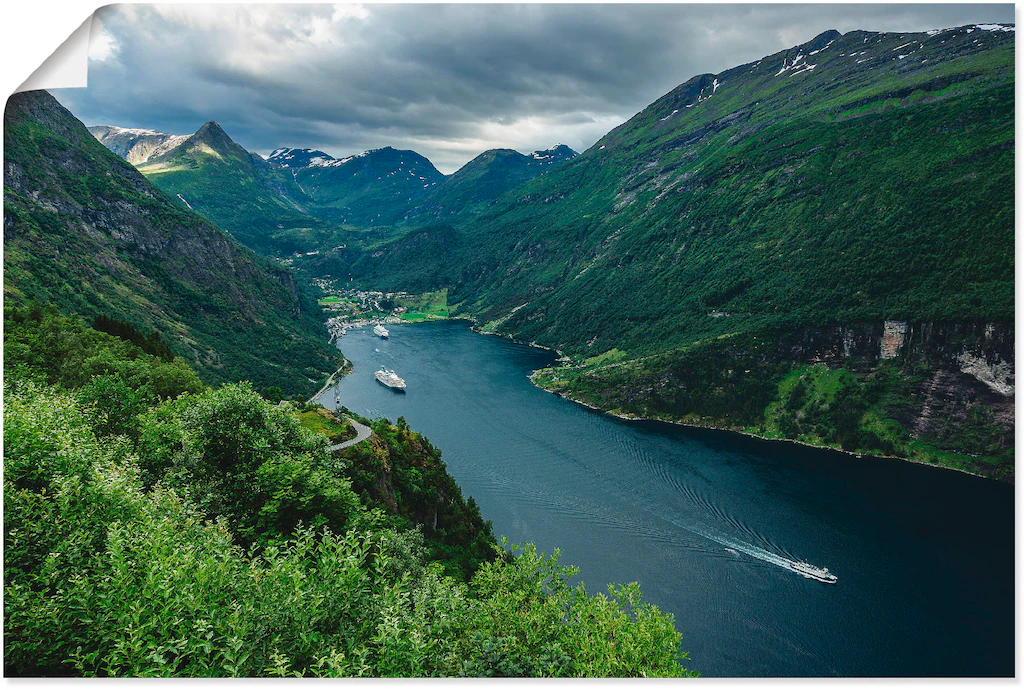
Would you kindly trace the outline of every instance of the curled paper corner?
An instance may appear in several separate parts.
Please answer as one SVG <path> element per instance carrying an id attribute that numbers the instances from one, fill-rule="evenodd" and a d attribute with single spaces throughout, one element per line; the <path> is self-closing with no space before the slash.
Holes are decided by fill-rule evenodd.
<path id="1" fill-rule="evenodd" d="M 89 15 L 81 25 L 16 89 L 15 93 L 33 90 L 67 88 L 82 88 L 87 87 L 89 46 L 95 13 Z"/>

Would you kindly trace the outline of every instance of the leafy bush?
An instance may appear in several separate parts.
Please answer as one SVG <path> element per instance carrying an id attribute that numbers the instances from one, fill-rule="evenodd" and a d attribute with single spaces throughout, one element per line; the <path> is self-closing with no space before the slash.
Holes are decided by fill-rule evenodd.
<path id="1" fill-rule="evenodd" d="M 236 511 L 232 519 L 215 519 L 192 498 L 192 488 L 171 486 L 186 475 L 169 472 L 170 481 L 146 489 L 137 460 L 125 438 L 97 437 L 84 410 L 72 395 L 35 382 L 5 383 L 4 431 L 5 443 L 5 673 L 9 675 L 222 676 L 685 675 L 671 616 L 641 601 L 635 584 L 592 597 L 567 581 L 576 573 L 530 548 L 483 565 L 468 584 L 442 575 L 441 565 L 423 560 L 422 536 L 414 531 L 362 527 L 341 532 L 307 526 L 256 549 L 245 550 L 233 540 L 232 522 L 254 529 L 263 516 L 259 511 Z M 234 509 L 241 498 L 230 491 L 239 476 L 272 475 L 261 486 L 285 487 L 275 480 L 281 467 L 293 468 L 302 455 L 277 445 L 286 437 L 314 455 L 318 444 L 242 385 L 167 402 L 145 417 L 143 435 L 145 452 L 163 451 L 155 439 L 167 438 L 172 457 L 185 452 L 193 478 L 217 465 L 238 476 L 224 481 L 220 501 Z M 283 512 L 273 491 L 265 498 L 275 514 Z M 196 498 L 209 501 L 210 493 L 199 490 Z"/>

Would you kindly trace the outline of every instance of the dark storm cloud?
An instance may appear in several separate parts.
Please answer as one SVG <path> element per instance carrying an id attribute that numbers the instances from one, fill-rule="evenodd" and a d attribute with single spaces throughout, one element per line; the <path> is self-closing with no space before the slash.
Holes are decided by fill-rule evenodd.
<path id="1" fill-rule="evenodd" d="M 580 150 L 693 74 L 722 71 L 803 42 L 825 30 L 915 31 L 973 23 L 1014 21 L 1014 5 L 533 5 L 224 5 L 112 6 L 99 11 L 102 29 L 93 42 L 88 89 L 59 91 L 56 95 L 87 124 L 114 124 L 186 133 L 215 118 L 242 145 L 265 154 L 277 146 L 316 147 L 339 156 L 386 145 L 418 150 L 448 173 L 486 148 L 507 147 L 528 151 L 562 142 Z"/>

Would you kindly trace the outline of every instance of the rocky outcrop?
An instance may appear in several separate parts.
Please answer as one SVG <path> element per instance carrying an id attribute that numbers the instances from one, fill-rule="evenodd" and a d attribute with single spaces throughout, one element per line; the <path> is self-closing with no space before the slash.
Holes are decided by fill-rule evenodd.
<path id="1" fill-rule="evenodd" d="M 882 360 L 915 357 L 923 358 L 933 367 L 943 367 L 971 375 L 1003 395 L 1013 396 L 1014 366 L 1014 326 L 1007 322 L 921 322 L 883 321 L 871 323 L 804 328 L 780 338 L 776 353 L 779 359 L 809 363 L 824 362 L 832 366 L 848 366 L 856 369 L 871 366 Z"/>
<path id="2" fill-rule="evenodd" d="M 905 378 L 904 402 L 893 408 L 894 419 L 915 438 L 939 448 L 982 455 L 1011 451 L 1014 443 L 1015 393 L 1014 326 L 1006 322 L 920 322 L 886 321 L 869 324 L 802 329 L 781 342 L 775 356 L 796 363 L 824 362 L 831 367 L 870 373 L 885 361 L 898 365 Z M 985 442 L 966 436 L 988 428 Z"/>
<path id="3" fill-rule="evenodd" d="M 880 350 L 880 359 L 891 359 L 897 357 L 905 342 L 908 326 L 907 322 L 903 321 L 898 321 L 886 320 L 883 325 L 883 332 Z"/>
<path id="4" fill-rule="evenodd" d="M 962 352 L 958 358 L 961 371 L 974 377 L 1002 396 L 1009 397 L 1014 396 L 1015 388 L 1014 369 L 1012 363 L 1001 361 L 990 361 L 971 352 Z"/>
<path id="5" fill-rule="evenodd" d="M 134 165 L 139 165 L 170 150 L 185 140 L 190 135 L 174 135 L 147 129 L 129 128 L 102 125 L 89 127 L 88 131 L 101 143 L 113 152 Z"/>

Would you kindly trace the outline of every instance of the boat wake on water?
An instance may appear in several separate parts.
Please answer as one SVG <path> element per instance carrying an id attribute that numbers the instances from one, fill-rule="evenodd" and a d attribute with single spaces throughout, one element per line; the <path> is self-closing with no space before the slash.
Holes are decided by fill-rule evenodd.
<path id="1" fill-rule="evenodd" d="M 730 551 L 742 553 L 801 575 L 806 578 L 815 580 L 827 584 L 836 584 L 839 579 L 826 568 L 820 568 L 803 561 L 797 561 L 745 542 L 716 534 L 705 529 L 691 526 L 687 527 L 679 526 L 707 539 L 718 543 Z"/>
<path id="2" fill-rule="evenodd" d="M 723 546 L 735 555 L 741 553 L 826 584 L 835 584 L 838 578 L 827 569 L 811 565 L 805 560 L 798 560 L 791 554 L 778 553 L 786 550 L 772 543 L 710 500 L 682 482 L 665 466 L 646 457 L 641 448 L 635 446 L 624 448 L 638 464 L 669 487 L 685 497 L 689 502 L 712 518 L 721 522 L 753 539 L 763 542 L 765 547 L 758 546 L 748 541 L 726 536 L 709 528 L 681 523 L 670 518 L 664 518 L 678 527 Z"/>
<path id="3" fill-rule="evenodd" d="M 745 541 L 724 535 L 709 527 L 683 523 L 662 514 L 662 519 L 681 529 L 704 539 L 718 544 L 734 554 L 741 553 L 761 561 L 826 584 L 837 584 L 838 578 L 827 569 L 814 566 L 805 561 L 799 561 L 768 550 Z M 523 485 L 511 481 L 492 472 L 484 472 L 493 484 L 507 487 L 511 492 L 523 497 L 528 496 L 534 501 L 559 507 L 563 509 L 570 508 L 572 513 L 579 515 L 586 515 L 589 519 L 608 524 L 615 522 L 618 527 L 637 531 L 645 536 L 663 541 L 672 541 L 669 534 L 642 525 L 636 520 L 623 520 L 621 516 L 616 516 L 614 520 L 602 520 L 597 517 L 604 511 L 594 507 L 589 508 L 578 501 L 567 500 L 564 496 L 556 498 L 541 490 L 527 491 Z"/>

